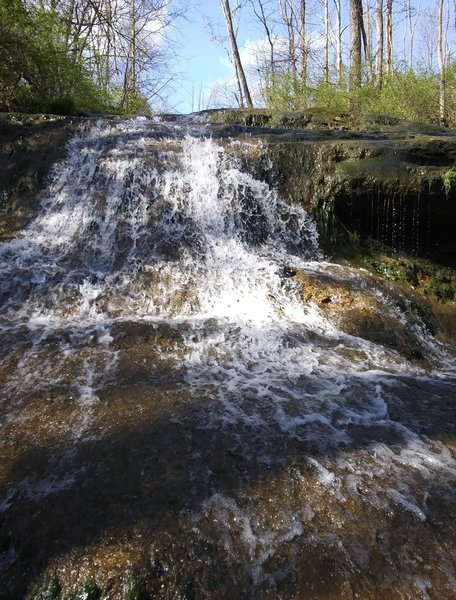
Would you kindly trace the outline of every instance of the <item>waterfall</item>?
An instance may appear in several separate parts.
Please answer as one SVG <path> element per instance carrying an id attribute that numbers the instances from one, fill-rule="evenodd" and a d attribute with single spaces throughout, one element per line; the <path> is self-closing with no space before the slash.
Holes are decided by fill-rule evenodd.
<path id="1" fill-rule="evenodd" d="M 263 597 L 272 588 L 286 597 L 304 597 L 306 590 L 331 590 L 331 577 L 356 589 L 355 578 L 366 577 L 377 550 L 375 537 L 402 580 L 398 588 L 408 594 L 454 583 L 454 570 L 422 524 L 437 518 L 439 509 L 428 498 L 448 499 L 456 474 L 456 463 L 439 424 L 440 412 L 453 406 L 456 390 L 452 350 L 436 342 L 421 321 L 408 322 L 404 306 L 362 272 L 326 262 L 313 220 L 301 207 L 288 204 L 256 174 L 255 160 L 267 160 L 267 150 L 260 140 L 220 138 L 203 126 L 154 123 L 146 118 L 126 121 L 87 122 L 70 142 L 65 159 L 55 168 L 35 219 L 18 237 L 0 245 L 2 435 L 6 469 L 0 499 L 6 543 L 0 544 L 0 574 L 14 592 L 32 584 L 31 573 L 54 573 L 67 589 L 89 576 L 106 586 L 109 570 L 99 557 L 108 546 L 119 555 L 114 587 L 125 592 L 126 574 L 132 563 L 160 597 L 176 597 L 195 585 L 204 597 L 232 597 L 233 584 L 243 587 L 237 598 Z M 427 358 L 413 361 L 389 346 L 346 332 L 315 301 L 305 299 L 297 272 L 316 280 L 328 278 L 368 296 L 382 314 L 402 324 Z M 405 567 L 393 552 L 401 534 L 410 536 L 409 553 L 421 542 L 439 560 L 438 574 Z M 388 569 L 379 563 L 376 577 L 387 590 Z M 322 556 L 328 556 L 328 573 L 318 565 Z M 395 524 L 405 522 L 402 533 Z"/>

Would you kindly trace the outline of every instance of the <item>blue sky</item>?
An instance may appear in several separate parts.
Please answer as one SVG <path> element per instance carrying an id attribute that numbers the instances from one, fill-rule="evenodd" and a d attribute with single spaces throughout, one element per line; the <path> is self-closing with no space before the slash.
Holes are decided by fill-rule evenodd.
<path id="1" fill-rule="evenodd" d="M 207 97 L 209 88 L 216 82 L 228 79 L 232 76 L 232 70 L 227 63 L 225 50 L 210 39 L 209 22 L 219 29 L 221 35 L 225 35 L 224 25 L 218 0 L 209 0 L 204 3 L 204 7 L 198 7 L 191 11 L 188 17 L 188 22 L 183 21 L 180 25 L 178 36 L 180 58 L 179 63 L 179 80 L 175 87 L 175 109 L 179 112 L 186 113 L 196 110 L 206 108 Z"/>

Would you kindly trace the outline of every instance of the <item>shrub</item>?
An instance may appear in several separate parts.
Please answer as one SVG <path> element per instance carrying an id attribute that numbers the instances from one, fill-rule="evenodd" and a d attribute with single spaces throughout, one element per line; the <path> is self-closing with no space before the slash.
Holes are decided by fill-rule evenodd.
<path id="1" fill-rule="evenodd" d="M 61 115 L 74 115 L 76 111 L 76 106 L 73 98 L 66 96 L 55 99 L 49 103 L 49 112 L 54 114 Z"/>

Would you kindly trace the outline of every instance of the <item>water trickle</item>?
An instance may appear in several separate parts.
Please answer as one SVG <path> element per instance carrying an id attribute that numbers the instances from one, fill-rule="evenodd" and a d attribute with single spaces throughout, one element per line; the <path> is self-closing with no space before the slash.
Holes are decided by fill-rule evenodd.
<path id="1" fill-rule="evenodd" d="M 1 577 L 17 591 L 31 573 L 50 568 L 70 586 L 72 574 L 92 563 L 101 582 L 114 568 L 119 580 L 134 561 L 143 568 L 136 549 L 142 548 L 158 574 L 154 584 L 171 596 L 184 576 L 176 571 L 178 564 L 207 595 L 216 583 L 219 597 L 228 597 L 235 582 L 249 599 L 274 588 L 293 597 L 317 586 L 329 590 L 335 579 L 350 586 L 362 575 L 366 586 L 388 585 L 387 569 L 380 564 L 372 582 L 367 566 L 378 550 L 372 540 L 389 537 L 382 550 L 405 576 L 400 588 L 413 595 L 418 574 L 394 555 L 395 525 L 404 518 L 412 540 L 420 539 L 439 568 L 419 582 L 444 588 L 454 582 L 454 573 L 421 525 L 438 514 L 440 505 L 427 502 L 431 493 L 444 498 L 456 476 L 456 466 L 438 410 L 452 410 L 455 391 L 454 366 L 447 348 L 436 343 L 417 320 L 409 326 L 406 303 L 395 304 L 387 292 L 359 272 L 324 262 L 313 221 L 300 207 L 287 205 L 266 183 L 255 178 L 245 165 L 266 152 L 258 140 L 213 140 L 206 131 L 139 120 L 101 123 L 84 126 L 68 147 L 68 157 L 56 170 L 37 217 L 20 237 L 0 245 L 2 441 L 5 463 L 0 500 L 6 531 L 16 532 L 5 548 Z M 371 305 L 409 329 L 428 360 L 420 365 L 387 345 L 341 331 L 317 302 L 303 300 L 307 292 L 294 276 L 297 271 L 314 280 L 333 280 L 336 292 L 323 302 L 334 303 L 345 288 L 369 296 Z M 99 563 L 105 543 L 120 560 L 117 568 Z M 335 567 L 330 574 L 319 566 L 318 555 Z M 384 230 L 380 236 L 402 235 Z"/>

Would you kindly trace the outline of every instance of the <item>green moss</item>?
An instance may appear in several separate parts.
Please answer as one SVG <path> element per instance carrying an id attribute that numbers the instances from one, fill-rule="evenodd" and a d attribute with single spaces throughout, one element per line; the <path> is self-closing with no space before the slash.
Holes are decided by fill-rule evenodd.
<path id="1" fill-rule="evenodd" d="M 456 305 L 456 269 L 445 267 L 426 259 L 422 259 L 402 253 L 399 255 L 379 241 L 370 238 L 361 243 L 353 238 L 350 243 L 346 242 L 337 246 L 333 246 L 331 250 L 332 258 L 337 261 L 349 266 L 364 268 L 383 279 L 412 287 L 417 291 L 443 304 Z M 421 314 L 420 319 L 429 324 L 429 318 Z M 429 330 L 433 329 L 427 325 Z"/>
<path id="2" fill-rule="evenodd" d="M 452 166 L 442 173 L 442 181 L 444 190 L 447 196 L 448 196 L 453 186 L 456 181 L 456 163 L 452 165 Z"/>
<path id="3" fill-rule="evenodd" d="M 93 580 L 89 580 L 68 594 L 65 598 L 65 600 L 100 600 L 101 596 L 101 591 L 97 584 Z"/>
<path id="4" fill-rule="evenodd" d="M 128 600 L 146 600 L 150 597 L 146 590 L 144 583 L 140 580 L 134 579 L 128 583 L 127 588 L 125 599 Z"/>
<path id="5" fill-rule="evenodd" d="M 432 134 L 438 132 L 440 128 L 427 124 L 413 122 L 383 114 L 367 113 L 350 113 L 337 106 L 325 105 L 315 105 L 303 110 L 253 109 L 222 109 L 211 112 L 211 119 L 213 123 L 236 124 L 258 127 L 268 127 L 284 129 L 300 129 L 330 131 L 336 130 L 341 131 L 383 133 L 403 135 L 425 133 Z"/>
<path id="6" fill-rule="evenodd" d="M 31 596 L 31 600 L 58 600 L 61 596 L 61 586 L 59 580 L 56 578 L 47 578 L 41 582 L 34 591 Z"/>

